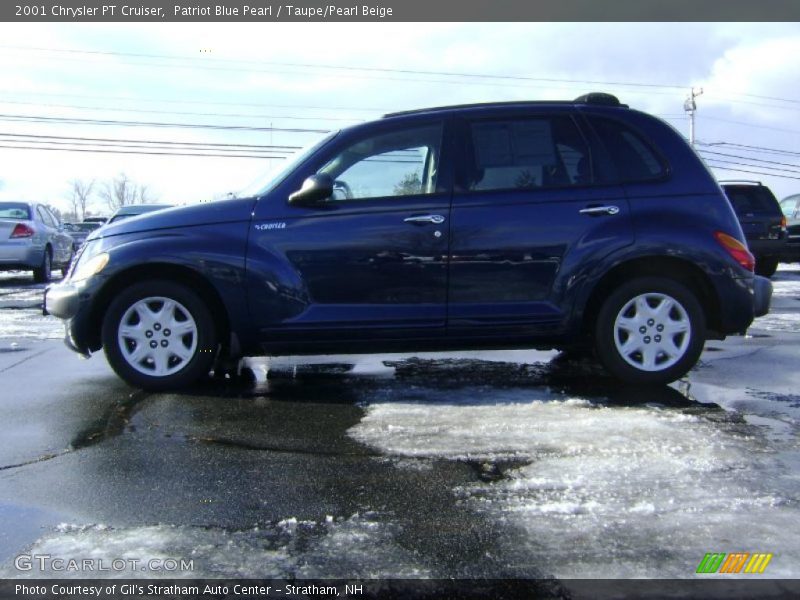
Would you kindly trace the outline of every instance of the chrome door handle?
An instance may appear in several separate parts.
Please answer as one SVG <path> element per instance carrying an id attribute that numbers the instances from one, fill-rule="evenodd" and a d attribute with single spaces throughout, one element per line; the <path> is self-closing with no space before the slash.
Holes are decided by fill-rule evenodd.
<path id="1" fill-rule="evenodd" d="M 412 216 L 404 219 L 404 222 L 408 223 L 423 224 L 423 223 L 440 224 L 445 221 L 445 217 L 441 215 L 418 215 L 416 216 Z"/>
<path id="2" fill-rule="evenodd" d="M 605 206 L 596 206 L 584 208 L 579 211 L 580 214 L 595 215 L 614 215 L 618 214 L 620 210 L 618 206 L 610 205 Z"/>

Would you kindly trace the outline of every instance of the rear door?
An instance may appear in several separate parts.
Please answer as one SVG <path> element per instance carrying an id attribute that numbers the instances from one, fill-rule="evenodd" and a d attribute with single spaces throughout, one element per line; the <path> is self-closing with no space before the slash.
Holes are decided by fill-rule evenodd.
<path id="1" fill-rule="evenodd" d="M 565 317 L 565 295 L 577 271 L 614 250 L 634 242 L 628 203 L 620 185 L 598 183 L 588 142 L 574 115 L 567 109 L 560 113 L 530 109 L 523 112 L 464 119 L 460 131 L 463 151 L 452 208 L 448 332 L 453 337 L 470 337 L 474 335 L 536 335 L 558 327 Z"/>
<path id="2" fill-rule="evenodd" d="M 72 239 L 64 230 L 60 222 L 45 205 L 38 205 L 37 210 L 41 219 L 46 228 L 45 238 L 45 243 L 49 243 L 53 251 L 52 259 L 54 264 L 59 265 L 66 263 L 69 259 L 72 253 Z"/>

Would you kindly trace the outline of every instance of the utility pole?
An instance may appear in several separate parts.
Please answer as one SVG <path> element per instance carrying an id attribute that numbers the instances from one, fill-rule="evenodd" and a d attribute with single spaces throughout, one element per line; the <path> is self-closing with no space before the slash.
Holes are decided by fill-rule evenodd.
<path id="1" fill-rule="evenodd" d="M 695 98 L 703 93 L 703 88 L 693 88 L 690 89 L 690 93 L 684 103 L 684 109 L 688 114 L 690 120 L 689 123 L 689 140 L 691 145 L 695 146 L 695 119 L 696 105 Z"/>

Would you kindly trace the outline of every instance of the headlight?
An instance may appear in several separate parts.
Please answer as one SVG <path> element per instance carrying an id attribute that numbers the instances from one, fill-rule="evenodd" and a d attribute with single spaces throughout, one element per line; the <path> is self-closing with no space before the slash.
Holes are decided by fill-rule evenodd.
<path id="1" fill-rule="evenodd" d="M 84 260 L 82 255 L 72 274 L 70 280 L 75 282 L 84 280 L 99 273 L 107 264 L 109 260 L 109 253 L 103 252 L 92 257 L 87 260 Z"/>

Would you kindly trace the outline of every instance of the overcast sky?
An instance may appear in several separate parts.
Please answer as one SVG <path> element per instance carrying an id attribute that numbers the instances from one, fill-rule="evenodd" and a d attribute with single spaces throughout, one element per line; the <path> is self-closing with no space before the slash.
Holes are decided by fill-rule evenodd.
<path id="1" fill-rule="evenodd" d="M 719 178 L 761 179 L 781 198 L 800 191 L 800 24 L 584 23 L 580 24 L 260 23 L 234 24 L 115 24 L 1 23 L 0 30 L 0 147 L 0 199 L 44 200 L 64 209 L 70 179 L 106 181 L 121 172 L 150 189 L 161 202 L 180 203 L 206 200 L 246 186 L 280 160 L 263 156 L 283 156 L 292 148 L 266 148 L 262 146 L 302 146 L 322 136 L 317 131 L 289 132 L 284 129 L 328 130 L 380 116 L 384 112 L 444 104 L 515 99 L 571 99 L 588 91 L 610 91 L 632 106 L 664 117 L 688 137 L 688 122 L 682 105 L 692 85 L 705 91 L 697 99 L 696 138 L 710 163 L 757 173 L 715 170 Z M 261 155 L 257 157 L 182 157 L 174 152 Z M 165 155 L 98 153 L 96 149 L 169 153 Z M 141 123 L 189 124 L 202 127 L 158 127 Z M 56 150 L 20 149 L 7 146 L 60 148 Z M 98 201 L 94 212 L 108 212 Z M 97 120 L 128 122 L 102 125 Z M 67 153 L 64 148 L 91 150 Z"/>

